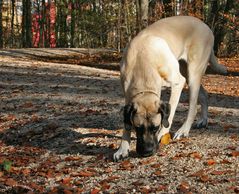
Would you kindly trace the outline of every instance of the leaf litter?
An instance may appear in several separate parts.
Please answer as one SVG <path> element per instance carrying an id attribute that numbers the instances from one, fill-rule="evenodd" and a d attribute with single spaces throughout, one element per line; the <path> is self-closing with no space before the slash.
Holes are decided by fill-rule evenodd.
<path id="1" fill-rule="evenodd" d="M 99 53 L 90 60 L 89 55 L 81 54 L 82 59 L 75 56 L 70 61 L 71 50 L 69 50 L 67 61 L 62 57 L 60 61 L 54 55 L 41 61 L 26 57 L 21 59 L 8 56 L 1 56 L 0 63 L 0 187 L 0 193 L 119 193 L 220 193 L 238 193 L 239 156 L 238 151 L 239 117 L 238 59 L 224 59 L 221 63 L 226 64 L 231 72 L 235 72 L 228 76 L 208 75 L 203 78 L 203 84 L 209 92 L 209 125 L 207 129 L 190 130 L 190 137 L 175 141 L 166 136 L 156 155 L 148 158 L 139 158 L 135 152 L 136 137 L 132 136 L 132 148 L 129 159 L 116 163 L 112 162 L 112 154 L 116 151 L 120 141 L 123 125 L 121 108 L 125 105 L 120 85 L 118 67 L 110 65 L 108 58 L 115 61 L 115 56 L 111 58 L 107 53 L 101 60 Z M 172 128 L 172 134 L 180 127 L 187 114 L 187 93 L 183 92 Z M 25 51 L 34 54 L 34 49 Z M 96 64 L 98 60 L 102 64 Z"/>

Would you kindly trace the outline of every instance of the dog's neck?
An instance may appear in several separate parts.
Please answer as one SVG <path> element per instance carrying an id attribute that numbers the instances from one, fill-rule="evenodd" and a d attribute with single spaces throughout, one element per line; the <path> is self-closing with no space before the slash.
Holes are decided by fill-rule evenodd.
<path id="1" fill-rule="evenodd" d="M 133 99 L 140 95 L 144 95 L 148 93 L 150 93 L 156 95 L 160 100 L 160 97 L 158 93 L 152 90 L 143 90 L 145 91 L 141 91 L 135 94 L 130 98 Z"/>

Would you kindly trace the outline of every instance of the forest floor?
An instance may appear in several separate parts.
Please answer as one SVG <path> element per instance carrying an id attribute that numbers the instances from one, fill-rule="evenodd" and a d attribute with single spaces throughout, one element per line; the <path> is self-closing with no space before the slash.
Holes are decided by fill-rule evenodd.
<path id="1" fill-rule="evenodd" d="M 206 75 L 203 79 L 203 84 L 209 93 L 209 128 L 197 130 L 193 128 L 190 132 L 190 137 L 175 141 L 171 141 L 168 145 L 161 145 L 156 155 L 146 158 L 139 158 L 135 151 L 135 136 L 133 140 L 129 158 L 123 161 L 117 162 L 112 162 L 112 155 L 117 149 L 120 142 L 123 125 L 122 116 L 122 109 L 124 102 L 119 79 L 119 68 L 118 64 L 120 57 L 117 53 L 109 50 L 69 49 L 16 49 L 0 51 L 0 193 L 92 193 L 192 193 L 239 193 L 239 58 L 220 59 L 221 63 L 226 65 L 230 72 L 228 76 L 214 75 Z M 180 100 L 172 128 L 172 134 L 180 127 L 185 119 L 188 110 L 187 97 L 187 89 L 185 89 Z M 164 98 L 167 99 L 169 91 L 165 91 Z"/>

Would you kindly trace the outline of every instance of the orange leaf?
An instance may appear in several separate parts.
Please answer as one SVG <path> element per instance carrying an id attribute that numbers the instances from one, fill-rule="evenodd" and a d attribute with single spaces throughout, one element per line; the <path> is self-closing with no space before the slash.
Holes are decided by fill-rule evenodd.
<path id="1" fill-rule="evenodd" d="M 72 179 L 69 177 L 67 177 L 63 179 L 62 182 L 65 186 L 66 185 L 70 183 Z"/>
<path id="2" fill-rule="evenodd" d="M 161 175 L 161 171 L 159 170 L 158 170 L 154 172 L 155 175 L 160 176 Z"/>
<path id="3" fill-rule="evenodd" d="M 12 187 L 17 185 L 17 183 L 14 179 L 10 178 L 6 180 L 5 184 L 8 186 L 12 186 Z"/>
<path id="4" fill-rule="evenodd" d="M 161 144 L 165 145 L 169 144 L 170 140 L 171 142 L 171 137 L 170 133 L 166 133 L 168 134 L 163 135 L 161 139 Z"/>
<path id="5" fill-rule="evenodd" d="M 31 170 L 27 168 L 25 169 L 23 169 L 22 172 L 24 176 L 26 176 L 30 174 Z"/>
<path id="6" fill-rule="evenodd" d="M 216 161 L 212 159 L 208 159 L 210 160 L 207 160 L 206 164 L 208 165 L 212 165 L 216 164 Z"/>
<path id="7" fill-rule="evenodd" d="M 93 194 L 97 194 L 101 191 L 98 189 L 94 189 L 89 193 Z"/>
<path id="8" fill-rule="evenodd" d="M 130 170 L 133 166 L 132 162 L 131 164 L 129 160 L 124 160 L 126 161 L 121 162 L 121 167 L 126 170 Z"/>
<path id="9" fill-rule="evenodd" d="M 90 177 L 94 175 L 95 173 L 87 171 L 81 171 L 81 173 L 80 171 L 78 175 L 82 177 Z"/>
<path id="10" fill-rule="evenodd" d="M 234 157 L 238 157 L 239 155 L 239 151 L 232 151 L 230 154 L 230 156 Z"/>
<path id="11" fill-rule="evenodd" d="M 202 157 L 198 152 L 194 152 L 190 154 L 190 156 L 196 159 L 201 159 Z"/>

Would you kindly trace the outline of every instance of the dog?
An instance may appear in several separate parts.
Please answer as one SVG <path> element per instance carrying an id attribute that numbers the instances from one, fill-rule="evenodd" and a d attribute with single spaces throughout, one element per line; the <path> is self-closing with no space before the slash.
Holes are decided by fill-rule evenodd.
<path id="1" fill-rule="evenodd" d="M 143 30 L 130 42 L 125 51 L 122 59 L 120 63 L 120 76 L 125 98 L 125 105 L 123 113 L 124 121 L 124 127 L 121 144 L 118 150 L 113 156 L 114 161 L 128 157 L 130 145 L 131 131 L 134 130 L 137 138 L 136 149 L 137 154 L 143 157 L 151 156 L 157 151 L 159 142 L 161 138 L 164 134 L 169 133 L 182 90 L 185 84 L 188 84 L 190 96 L 189 99 L 189 109 L 187 117 L 181 128 L 174 134 L 174 139 L 179 139 L 184 136 L 187 137 L 196 115 L 197 111 L 197 100 L 201 106 L 201 117 L 194 127 L 199 128 L 207 127 L 208 120 L 208 110 L 207 93 L 201 84 L 201 80 L 208 66 L 216 73 L 223 74 L 228 73 L 225 66 L 218 64 L 213 51 L 214 37 L 212 32 L 208 26 L 200 20 L 194 17 L 188 16 L 175 16 L 162 19 L 154 23 Z M 160 100 L 162 87 L 171 87 L 171 95 L 168 103 L 164 102 Z"/>

